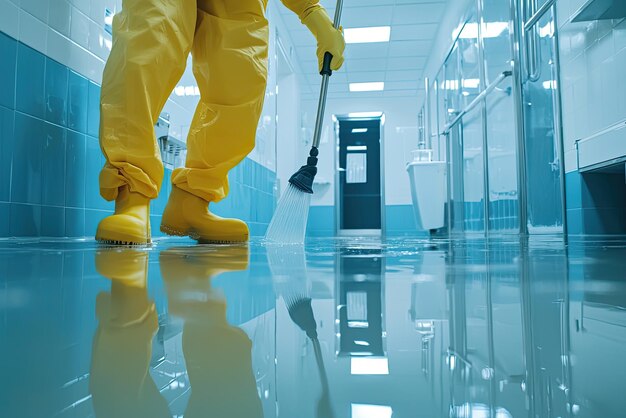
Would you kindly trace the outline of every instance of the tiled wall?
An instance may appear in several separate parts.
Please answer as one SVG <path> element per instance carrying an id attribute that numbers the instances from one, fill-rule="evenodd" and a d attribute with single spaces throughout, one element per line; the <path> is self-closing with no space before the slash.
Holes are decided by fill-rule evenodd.
<path id="1" fill-rule="evenodd" d="M 561 91 L 562 95 L 568 227 L 571 234 L 599 234 L 626 233 L 626 188 L 623 165 L 614 169 L 614 173 L 581 173 L 577 169 L 626 155 L 626 128 L 604 134 L 600 132 L 621 122 L 626 122 L 626 84 L 623 77 L 626 72 L 626 19 L 573 23 L 572 18 L 586 0 L 557 0 L 561 66 Z M 576 142 L 580 140 L 585 140 L 577 152 Z M 597 134 L 594 139 L 586 139 Z"/>
<path id="2" fill-rule="evenodd" d="M 105 201 L 99 196 L 98 173 L 104 162 L 98 143 L 99 105 L 100 86 L 39 52 L 0 32 L 0 180 L 0 237 L 72 237 L 93 236 L 98 222 L 113 211 L 113 204 Z M 214 207 L 217 213 L 224 216 L 237 216 L 249 222 L 252 235 L 263 235 L 274 210 L 273 186 L 275 179 L 275 173 L 253 161 L 247 159 L 231 172 L 231 196 Z M 169 181 L 171 172 L 166 170 L 161 196 L 152 202 L 153 233 L 158 236 L 159 219 L 171 187 Z"/>
<path id="3" fill-rule="evenodd" d="M 416 222 L 413 207 L 412 205 L 387 205 L 385 208 L 385 218 L 386 234 L 389 237 L 406 236 L 422 236 L 427 233 Z M 330 237 L 335 236 L 336 225 L 335 224 L 335 206 L 322 206 L 316 205 L 310 207 L 309 218 L 307 228 L 307 236 L 312 237 Z"/>

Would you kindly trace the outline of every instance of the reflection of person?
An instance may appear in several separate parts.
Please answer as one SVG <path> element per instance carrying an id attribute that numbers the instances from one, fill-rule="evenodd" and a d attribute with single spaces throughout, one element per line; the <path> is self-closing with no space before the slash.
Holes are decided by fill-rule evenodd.
<path id="1" fill-rule="evenodd" d="M 228 271 L 245 270 L 248 264 L 248 247 L 221 247 L 216 249 L 170 249 L 160 254 L 160 266 L 167 289 L 170 312 L 184 319 L 183 338 L 183 349 L 191 386 L 191 394 L 185 415 L 190 418 L 203 417 L 263 418 L 263 413 L 252 368 L 251 354 L 252 344 L 249 338 L 242 330 L 226 323 L 226 302 L 211 286 L 211 278 L 220 273 Z"/>
<path id="2" fill-rule="evenodd" d="M 170 417 L 168 405 L 156 386 L 149 373 L 153 337 L 158 329 L 158 319 L 154 304 L 148 297 L 146 286 L 148 261 L 148 252 L 130 249 L 99 251 L 96 255 L 96 267 L 99 273 L 111 279 L 111 291 L 100 293 L 96 301 L 96 313 L 99 323 L 94 337 L 90 381 L 95 416 L 101 418 L 144 418 Z"/>
<path id="3" fill-rule="evenodd" d="M 195 248 L 173 249 L 162 252 L 160 256 L 161 270 L 167 287 L 169 312 L 184 319 L 183 338 L 183 350 L 191 387 L 191 393 L 185 417 L 200 417 L 262 418 L 263 414 L 252 369 L 251 353 L 252 343 L 243 331 L 226 323 L 226 302 L 211 286 L 211 278 L 222 272 L 247 269 L 248 253 L 247 247 L 221 247 L 205 249 Z M 171 416 L 167 403 L 158 390 L 149 372 L 153 338 L 158 328 L 158 319 L 154 304 L 149 298 L 146 290 L 148 252 L 131 249 L 108 250 L 96 253 L 96 267 L 99 273 L 111 279 L 111 291 L 98 294 L 95 312 L 100 322 L 94 337 L 90 385 L 96 417 L 148 417 L 155 418 Z"/>
<path id="4" fill-rule="evenodd" d="M 186 235 L 202 241 L 247 241 L 249 232 L 246 224 L 239 220 L 218 218 L 207 210 L 208 203 L 221 201 L 229 192 L 227 173 L 253 149 L 256 129 L 261 112 L 266 86 L 269 29 L 265 14 L 267 0 L 134 0 L 124 2 L 123 10 L 113 18 L 113 47 L 104 72 L 101 101 L 100 144 L 107 162 L 100 175 L 100 190 L 103 198 L 116 201 L 115 214 L 103 220 L 98 227 L 96 238 L 101 241 L 142 244 L 150 242 L 149 202 L 158 196 L 163 177 L 163 167 L 154 135 L 153 128 L 168 97 L 183 73 L 190 50 L 194 61 L 193 67 L 201 96 L 190 130 L 186 165 L 172 174 L 173 189 L 162 219 L 161 230 L 169 235 Z M 319 68 L 326 51 L 334 56 L 330 68 L 337 69 L 342 65 L 345 43 L 341 31 L 334 28 L 330 19 L 317 0 L 282 0 L 285 5 L 296 13 L 317 39 Z"/>

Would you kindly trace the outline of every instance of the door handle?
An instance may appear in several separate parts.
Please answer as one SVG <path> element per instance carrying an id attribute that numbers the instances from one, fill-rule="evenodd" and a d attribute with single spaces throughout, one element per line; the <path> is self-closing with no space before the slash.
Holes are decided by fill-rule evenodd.
<path id="1" fill-rule="evenodd" d="M 345 168 L 339 167 L 338 166 L 337 171 L 341 172 L 345 172 L 346 170 Z"/>

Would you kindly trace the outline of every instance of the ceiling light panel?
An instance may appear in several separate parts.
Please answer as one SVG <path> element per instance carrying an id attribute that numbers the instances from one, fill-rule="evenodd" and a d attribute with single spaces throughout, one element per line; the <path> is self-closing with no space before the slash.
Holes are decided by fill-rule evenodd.
<path id="1" fill-rule="evenodd" d="M 387 26 L 381 26 L 379 27 L 344 28 L 344 34 L 345 40 L 347 44 L 371 43 L 384 42 L 389 42 L 391 33 L 391 27 Z"/>
<path id="2" fill-rule="evenodd" d="M 384 82 L 366 82 L 364 83 L 350 83 L 349 88 L 351 92 L 355 92 L 376 91 L 384 91 Z"/>

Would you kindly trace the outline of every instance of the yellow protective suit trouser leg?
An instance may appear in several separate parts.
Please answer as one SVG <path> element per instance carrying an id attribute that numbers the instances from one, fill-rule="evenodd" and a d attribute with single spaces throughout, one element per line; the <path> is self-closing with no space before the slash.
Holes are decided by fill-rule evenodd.
<path id="1" fill-rule="evenodd" d="M 101 195 L 108 200 L 115 200 L 120 187 L 128 184 L 131 191 L 153 199 L 157 196 L 164 173 L 153 128 L 166 101 L 184 71 L 188 54 L 193 47 L 194 72 L 202 96 L 190 129 L 186 167 L 174 171 L 172 181 L 176 186 L 206 201 L 219 201 L 228 194 L 227 173 L 253 149 L 256 129 L 262 108 L 267 76 L 268 24 L 264 15 L 266 2 L 261 0 L 124 0 L 122 12 L 115 16 L 113 25 L 114 37 L 113 48 L 104 73 L 101 103 L 101 146 L 107 161 L 100 175 Z"/>
<path id="2" fill-rule="evenodd" d="M 157 197 L 163 177 L 163 168 L 154 132 L 154 126 L 168 98 L 184 71 L 193 40 L 197 16 L 197 0 L 124 0 L 122 11 L 115 15 L 113 22 L 113 47 L 104 71 L 101 98 L 100 145 L 107 161 L 100 175 L 100 193 L 106 200 L 113 200 L 117 198 L 119 188 L 127 184 L 130 191 L 152 199 Z"/>
<path id="3" fill-rule="evenodd" d="M 254 149 L 256 129 L 262 109 L 267 79 L 268 23 L 265 17 L 265 2 L 260 0 L 198 0 L 198 10 L 197 27 L 192 48 L 193 70 L 202 96 L 191 125 L 188 140 L 188 153 L 185 167 L 174 171 L 172 181 L 175 186 L 209 202 L 216 202 L 224 198 L 229 192 L 227 173 Z"/>

